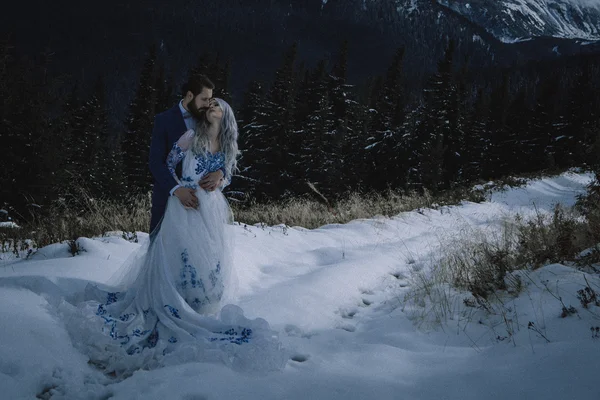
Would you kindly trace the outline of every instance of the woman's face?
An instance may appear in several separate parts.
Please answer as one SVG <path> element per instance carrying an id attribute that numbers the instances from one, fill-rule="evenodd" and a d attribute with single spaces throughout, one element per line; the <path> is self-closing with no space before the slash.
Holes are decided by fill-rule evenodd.
<path id="1" fill-rule="evenodd" d="M 218 122 L 220 122 L 223 116 L 223 111 L 217 101 L 213 99 L 211 99 L 209 103 L 209 106 L 206 115 L 207 120 L 212 124 Z"/>

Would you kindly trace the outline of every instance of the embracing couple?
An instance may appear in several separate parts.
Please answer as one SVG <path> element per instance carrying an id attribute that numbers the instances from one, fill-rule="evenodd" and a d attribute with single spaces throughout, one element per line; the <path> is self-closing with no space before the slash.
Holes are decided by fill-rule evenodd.
<path id="1" fill-rule="evenodd" d="M 205 75 L 192 76 L 183 88 L 183 98 L 172 108 L 156 116 L 150 149 L 149 166 L 154 178 L 150 238 L 107 282 L 108 290 L 90 284 L 87 298 L 96 301 L 91 304 L 96 316 L 95 323 L 85 336 L 93 343 L 88 349 L 99 349 L 89 357 L 109 371 L 123 373 L 145 367 L 166 357 L 224 360 L 228 364 L 241 357 L 250 357 L 242 363 L 256 363 L 256 345 L 270 357 L 260 358 L 271 367 L 280 368 L 282 360 L 278 341 L 266 322 L 259 318 L 251 320 L 245 318 L 241 309 L 234 305 L 237 275 L 234 271 L 233 254 L 234 229 L 229 205 L 221 191 L 230 181 L 236 169 L 238 128 L 233 111 L 224 100 L 212 97 L 214 85 Z"/>
<path id="2" fill-rule="evenodd" d="M 154 181 L 152 197 L 150 232 L 153 232 L 163 218 L 168 200 L 173 195 L 186 207 L 197 208 L 199 204 L 195 185 L 183 184 L 180 179 L 182 173 L 181 164 L 177 163 L 177 167 L 173 170 L 173 159 L 168 157 L 175 143 L 181 141 L 185 146 L 180 146 L 183 151 L 190 145 L 192 135 L 196 140 L 196 153 L 204 150 L 207 154 L 224 153 L 224 163 L 215 170 L 207 170 L 197 183 L 199 187 L 207 191 L 213 191 L 224 186 L 230 177 L 236 164 L 237 148 L 237 127 L 234 115 L 229 105 L 220 99 L 212 99 L 214 85 L 206 75 L 196 75 L 191 77 L 182 89 L 183 97 L 174 107 L 156 116 L 152 136 L 149 159 L 149 165 Z"/>

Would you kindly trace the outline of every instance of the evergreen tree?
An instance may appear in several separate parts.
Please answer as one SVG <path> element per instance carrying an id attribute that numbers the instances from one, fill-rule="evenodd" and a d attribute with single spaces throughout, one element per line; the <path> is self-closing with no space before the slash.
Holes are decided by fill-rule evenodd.
<path id="1" fill-rule="evenodd" d="M 379 149 L 381 145 L 381 135 L 377 133 L 382 131 L 382 118 L 376 108 L 381 93 L 383 89 L 384 80 L 382 76 L 371 77 L 366 83 L 365 87 L 359 94 L 359 102 L 364 105 L 363 109 L 359 110 L 361 130 L 364 134 L 365 139 L 364 143 L 363 152 L 364 170 L 361 181 L 366 182 L 366 189 L 369 190 L 382 187 L 381 171 L 379 171 L 380 165 L 378 154 Z"/>
<path id="2" fill-rule="evenodd" d="M 336 168 L 333 151 L 335 144 L 333 126 L 332 106 L 329 98 L 328 77 L 326 67 L 326 62 L 322 59 L 306 82 L 306 87 L 301 91 L 300 96 L 310 99 L 307 116 L 300 122 L 302 129 L 297 130 L 296 135 L 300 137 L 300 150 L 296 159 L 296 167 L 294 173 L 304 182 L 309 182 L 314 185 L 327 196 L 331 196 L 333 192 L 333 185 L 332 178 L 337 177 Z M 306 191 L 308 187 L 301 186 L 295 190 L 300 193 Z"/>
<path id="3" fill-rule="evenodd" d="M 463 150 L 463 178 L 465 182 L 473 182 L 482 177 L 483 169 L 483 165 L 487 157 L 486 150 L 486 138 L 488 137 L 487 124 L 487 120 L 489 112 L 489 100 L 482 88 L 479 88 L 473 105 L 470 109 L 466 124 L 465 133 L 465 144 Z"/>
<path id="4" fill-rule="evenodd" d="M 485 155 L 483 167 L 483 175 L 489 179 L 499 178 L 508 174 L 511 170 L 509 163 L 514 161 L 514 154 L 511 153 L 516 144 L 514 136 L 509 138 L 509 131 L 507 126 L 508 116 L 508 110 L 510 103 L 510 76 L 505 72 L 502 77 L 500 85 L 494 88 L 491 92 L 489 117 L 487 121 L 487 130 L 488 136 L 486 142 Z"/>
<path id="5" fill-rule="evenodd" d="M 594 142 L 598 130 L 600 117 L 600 101 L 598 97 L 599 87 L 593 83 L 593 67 L 591 62 L 586 59 L 583 64 L 574 84 L 571 89 L 568 96 L 568 105 L 566 113 L 566 128 L 565 133 L 566 139 L 560 147 L 562 149 L 561 157 L 569 158 L 569 165 L 575 165 L 582 162 L 593 164 L 599 162 L 592 157 L 590 160 L 589 154 L 589 150 Z"/>
<path id="6" fill-rule="evenodd" d="M 154 86 L 156 90 L 156 101 L 155 114 L 160 113 L 172 107 L 177 100 L 174 94 L 173 79 L 166 76 L 166 71 L 162 63 L 158 68 L 156 79 Z"/>
<path id="7" fill-rule="evenodd" d="M 548 168 L 553 168 L 555 165 L 555 138 L 559 136 L 559 132 L 557 128 L 558 119 L 555 104 L 558 97 L 559 88 L 558 83 L 558 76 L 550 76 L 544 79 L 538 84 L 537 91 L 536 102 L 533 112 L 531 123 L 526 138 L 527 147 L 525 149 L 525 155 L 529 161 L 528 170 L 535 171 Z"/>
<path id="8" fill-rule="evenodd" d="M 29 211 L 52 200 L 56 194 L 57 172 L 61 156 L 60 150 L 62 143 L 54 133 L 49 107 L 58 100 L 51 94 L 49 87 L 51 83 L 47 79 L 47 58 L 38 58 L 33 62 L 18 54 L 13 43 L 3 41 L 0 45 L 0 146 L 2 153 L 0 160 L 0 207 L 8 207 L 24 217 L 28 217 Z"/>
<path id="9" fill-rule="evenodd" d="M 374 100 L 372 116 L 370 123 L 370 129 L 372 129 L 373 141 L 369 148 L 368 156 L 369 162 L 373 167 L 374 175 L 369 179 L 375 188 L 380 190 L 390 186 L 404 186 L 406 182 L 406 157 L 403 139 L 404 133 L 405 107 L 405 97 L 403 88 L 402 69 L 404 54 L 404 48 L 399 48 L 396 53 L 384 79 L 380 83 L 376 82 L 373 89 L 377 92 L 371 96 Z"/>
<path id="10" fill-rule="evenodd" d="M 532 112 L 530 107 L 527 102 L 527 97 L 525 89 L 521 89 L 511 101 L 507 110 L 506 131 L 506 138 L 501 144 L 503 151 L 503 157 L 500 164 L 501 170 L 504 175 L 527 171 L 531 160 L 527 156 L 527 149 L 529 146 L 527 139 L 527 133 L 531 126 Z"/>
<path id="11" fill-rule="evenodd" d="M 102 168 L 102 157 L 106 155 L 104 148 L 108 140 L 108 119 L 105 106 L 105 93 L 103 79 L 99 78 L 96 84 L 91 97 L 85 105 L 86 113 L 84 119 L 85 122 L 84 135 L 89 141 L 86 146 L 89 150 L 86 156 L 87 166 L 84 179 L 91 193 L 95 197 L 100 197 L 104 196 L 108 189 L 104 184 L 106 170 Z"/>
<path id="12" fill-rule="evenodd" d="M 268 124 L 267 113 L 265 102 L 265 91 L 263 85 L 257 81 L 252 81 L 244 95 L 243 103 L 237 114 L 238 118 L 239 132 L 239 146 L 241 153 L 241 157 L 238 165 L 240 170 L 239 175 L 232 183 L 232 190 L 240 192 L 251 198 L 258 200 L 263 198 L 261 190 L 262 178 L 261 174 L 263 170 L 261 166 L 269 162 L 269 155 L 271 144 L 265 134 L 265 124 Z"/>
<path id="13" fill-rule="evenodd" d="M 329 76 L 329 97 L 331 101 L 333 124 L 332 128 L 333 140 L 331 151 L 331 156 L 334 161 L 333 169 L 328 174 L 331 185 L 331 190 L 339 196 L 345 191 L 351 191 L 359 189 L 365 180 L 365 152 L 364 115 L 361 107 L 357 101 L 353 92 L 354 86 L 347 83 L 348 41 L 344 41 Z"/>
<path id="14" fill-rule="evenodd" d="M 448 120 L 443 122 L 447 128 L 444 135 L 444 149 L 445 147 L 443 170 L 443 182 L 446 189 L 464 183 L 465 180 L 463 175 L 464 171 L 465 156 L 464 152 L 467 145 L 467 141 L 465 129 L 467 122 L 467 85 L 466 80 L 467 70 L 466 66 L 468 63 L 466 59 L 463 67 L 458 75 L 451 81 L 448 96 Z"/>
<path id="15" fill-rule="evenodd" d="M 199 74 L 206 75 L 209 79 L 214 80 L 211 76 L 211 63 L 209 55 L 204 53 L 199 56 L 195 65 L 191 69 L 188 75 L 188 79 L 186 81 L 191 77 Z"/>
<path id="16" fill-rule="evenodd" d="M 108 114 L 106 108 L 105 90 L 103 80 L 100 78 L 96 84 L 93 95 L 89 102 L 88 108 L 90 111 L 86 116 L 88 136 L 93 141 L 92 146 L 92 153 L 90 157 L 88 169 L 89 183 L 89 190 L 92 195 L 99 198 L 120 199 L 126 194 L 126 183 L 123 168 L 122 155 L 119 145 L 115 138 L 109 138 L 108 127 Z"/>
<path id="17" fill-rule="evenodd" d="M 97 186 L 95 186 L 97 196 L 115 200 L 121 200 L 126 199 L 129 194 L 126 190 L 126 181 L 123 172 L 123 167 L 122 152 L 118 144 L 113 141 L 103 141 L 97 145 L 96 157 L 94 163 L 99 172 L 96 178 Z"/>
<path id="18" fill-rule="evenodd" d="M 348 99 L 349 113 L 352 117 L 349 121 L 347 133 L 342 144 L 341 157 L 345 187 L 348 192 L 358 191 L 365 192 L 372 188 L 371 180 L 373 176 L 372 164 L 369 159 L 369 138 L 372 138 L 369 124 L 371 111 L 357 100 Z"/>
<path id="19" fill-rule="evenodd" d="M 210 66 L 210 74 L 207 75 L 213 82 L 215 84 L 215 88 L 213 96 L 221 98 L 227 102 L 231 104 L 232 98 L 229 90 L 230 70 L 231 69 L 229 61 L 222 61 L 218 55 Z"/>
<path id="20" fill-rule="evenodd" d="M 413 121 L 410 138 L 406 146 L 410 152 L 412 184 L 420 185 L 435 191 L 450 183 L 446 172 L 454 155 L 448 156 L 447 151 L 458 147 L 463 135 L 460 119 L 461 115 L 458 107 L 460 95 L 453 73 L 454 42 L 450 41 L 444 57 L 438 64 L 437 73 L 430 78 L 424 93 L 424 103 L 412 117 Z"/>
<path id="21" fill-rule="evenodd" d="M 156 79 L 156 50 L 153 45 L 150 50 L 142 70 L 136 94 L 129 107 L 129 112 L 125 124 L 126 128 L 122 143 L 124 169 L 127 182 L 128 191 L 131 195 L 147 193 L 151 188 L 151 176 L 148 166 L 148 159 L 151 135 L 157 102 Z"/>
<path id="22" fill-rule="evenodd" d="M 297 177 L 292 175 L 292 167 L 295 162 L 299 148 L 294 125 L 295 107 L 294 100 L 295 76 L 294 72 L 297 50 L 297 45 L 293 44 L 285 53 L 282 65 L 276 72 L 274 82 L 266 97 L 263 130 L 265 139 L 268 144 L 265 162 L 257 166 L 261 181 L 262 194 L 267 198 L 277 198 L 291 194 L 294 182 Z"/>
<path id="23" fill-rule="evenodd" d="M 108 140 L 108 115 L 106 107 L 106 100 L 103 79 L 99 78 L 84 102 L 79 105 L 74 92 L 65 105 L 67 109 L 62 122 L 58 125 L 56 134 L 61 135 L 64 140 L 62 151 L 65 157 L 59 174 L 60 178 L 59 190 L 62 196 L 80 198 L 82 188 L 93 197 L 105 197 L 109 189 L 102 182 L 106 170 L 99 166 L 100 162 L 105 162 L 107 155 L 103 148 Z"/>
<path id="24" fill-rule="evenodd" d="M 75 182 L 80 180 L 80 172 L 73 164 L 73 155 L 78 151 L 77 147 L 79 138 L 76 138 L 75 131 L 80 122 L 83 105 L 79 98 L 79 86 L 76 82 L 63 104 L 61 110 L 60 115 L 52 124 L 52 134 L 62 145 L 57 159 L 58 167 L 55 173 L 57 181 L 56 190 L 62 198 L 73 193 L 73 189 L 77 186 Z"/>

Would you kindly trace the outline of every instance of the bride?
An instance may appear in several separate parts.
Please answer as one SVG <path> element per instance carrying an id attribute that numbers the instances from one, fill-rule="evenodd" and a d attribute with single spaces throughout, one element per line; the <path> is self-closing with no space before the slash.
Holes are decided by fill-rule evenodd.
<path id="1" fill-rule="evenodd" d="M 207 191 L 199 187 L 198 183 L 205 174 L 221 169 L 226 171 L 220 189 L 227 185 L 236 167 L 237 147 L 237 124 L 231 107 L 222 99 L 212 99 L 203 121 L 199 122 L 195 131 L 189 130 L 175 143 L 167 159 L 167 166 L 180 185 L 194 190 L 199 204 L 197 208 L 185 207 L 177 197 L 170 196 L 162 222 L 151 234 L 147 244 L 143 247 L 101 288 L 97 285 L 87 285 L 85 306 L 79 308 L 86 320 L 86 343 L 82 343 L 93 363 L 116 373 L 122 373 L 140 368 L 194 360 L 220 361 L 239 367 L 258 363 L 269 369 L 280 368 L 283 361 L 280 345 L 267 322 L 259 318 L 252 320 L 245 318 L 241 309 L 232 305 L 223 306 L 234 299 L 236 282 L 233 264 L 233 228 L 230 208 L 221 190 Z M 181 180 L 175 174 L 175 168 L 179 162 L 183 163 Z"/>

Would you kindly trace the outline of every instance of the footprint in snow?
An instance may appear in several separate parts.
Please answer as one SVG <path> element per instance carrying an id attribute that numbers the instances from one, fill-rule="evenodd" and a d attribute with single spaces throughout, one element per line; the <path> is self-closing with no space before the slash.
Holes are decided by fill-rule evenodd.
<path id="1" fill-rule="evenodd" d="M 368 299 L 362 298 L 362 306 L 369 306 L 373 304 L 373 301 L 372 301 Z"/>
<path id="2" fill-rule="evenodd" d="M 354 309 L 348 309 L 350 310 L 345 309 L 341 309 L 339 313 L 340 313 L 341 317 L 345 319 L 351 319 L 357 314 L 358 310 Z"/>
<path id="3" fill-rule="evenodd" d="M 301 363 L 306 362 L 309 358 L 309 356 L 304 354 L 294 354 L 290 359 L 295 362 Z"/>
<path id="4" fill-rule="evenodd" d="M 390 274 L 398 280 L 399 280 L 398 285 L 401 287 L 406 287 L 409 285 L 405 278 L 407 278 L 405 274 L 401 272 L 395 272 Z"/>
<path id="5" fill-rule="evenodd" d="M 352 325 L 346 324 L 342 325 L 337 328 L 340 329 L 344 330 L 348 332 L 354 332 L 356 331 L 356 327 Z"/>
<path id="6" fill-rule="evenodd" d="M 394 272 L 390 274 L 397 279 L 400 280 L 406 279 L 406 275 L 404 273 L 400 272 Z"/>

